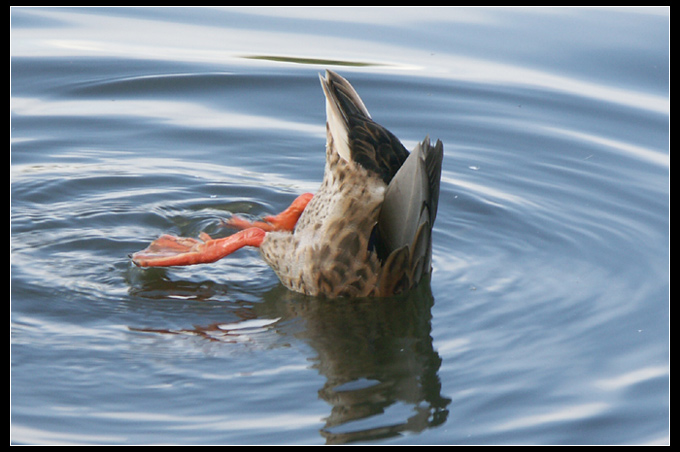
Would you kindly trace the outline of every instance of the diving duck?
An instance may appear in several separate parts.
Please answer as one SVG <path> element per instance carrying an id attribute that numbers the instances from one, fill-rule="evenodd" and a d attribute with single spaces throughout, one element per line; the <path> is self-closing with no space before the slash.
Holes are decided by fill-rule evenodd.
<path id="1" fill-rule="evenodd" d="M 197 239 L 163 235 L 144 250 L 133 254 L 131 258 L 136 266 L 147 267 L 189 265 L 214 262 L 245 246 L 259 247 L 262 256 L 275 272 L 284 286 L 294 291 L 310 295 L 332 297 L 378 297 L 395 295 L 414 287 L 423 277 L 431 272 L 432 230 L 437 213 L 444 144 L 438 140 L 433 146 L 428 138 L 417 144 L 410 154 L 392 133 L 374 121 L 357 93 L 347 80 L 332 71 L 326 71 L 325 76 L 319 75 L 326 102 L 326 161 L 323 180 L 317 194 L 303 193 L 285 210 L 277 215 L 264 217 L 262 221 L 250 222 L 236 216 L 227 221 L 227 225 L 240 230 L 231 236 L 213 239 L 203 232 Z"/>

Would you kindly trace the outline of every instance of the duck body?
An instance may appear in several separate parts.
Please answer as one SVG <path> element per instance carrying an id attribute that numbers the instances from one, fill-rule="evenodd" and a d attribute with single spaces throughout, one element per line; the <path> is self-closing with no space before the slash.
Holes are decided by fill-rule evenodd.
<path id="1" fill-rule="evenodd" d="M 319 76 L 326 99 L 327 124 L 326 161 L 323 180 L 317 193 L 301 195 L 287 211 L 264 222 L 249 223 L 234 217 L 228 224 L 242 229 L 242 236 L 213 240 L 206 236 L 200 240 L 165 237 L 169 242 L 158 240 L 145 250 L 132 256 L 135 263 L 141 266 L 182 265 L 211 262 L 245 245 L 258 246 L 262 256 L 288 289 L 309 295 L 335 297 L 371 297 L 395 295 L 414 287 L 431 269 L 432 239 L 431 234 L 437 211 L 443 150 L 441 140 L 433 146 L 426 137 L 410 154 L 392 133 L 373 121 L 362 101 L 348 81 L 331 71 L 326 71 L 326 77 Z M 221 242 L 229 243 L 224 250 L 205 258 L 207 248 L 220 249 Z M 174 244 L 182 240 L 191 241 L 177 250 Z"/>

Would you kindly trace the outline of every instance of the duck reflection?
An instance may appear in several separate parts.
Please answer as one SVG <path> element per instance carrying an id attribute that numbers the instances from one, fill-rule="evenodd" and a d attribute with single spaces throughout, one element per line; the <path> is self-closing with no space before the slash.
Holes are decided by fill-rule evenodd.
<path id="1" fill-rule="evenodd" d="M 446 408 L 450 400 L 441 395 L 441 385 L 437 374 L 442 361 L 432 346 L 431 327 L 431 309 L 433 301 L 429 283 L 424 281 L 416 289 L 403 296 L 380 299 L 338 299 L 332 300 L 317 298 L 270 294 L 277 301 L 265 303 L 264 308 L 285 303 L 288 312 L 305 321 L 305 327 L 296 336 L 308 342 L 318 352 L 314 365 L 327 381 L 319 391 L 319 396 L 331 405 L 332 409 L 321 432 L 328 442 L 335 444 L 393 436 L 405 431 L 416 432 L 445 422 L 448 412 Z"/>
<path id="2" fill-rule="evenodd" d="M 287 341 L 296 338 L 309 344 L 317 353 L 313 367 L 326 378 L 326 383 L 318 391 L 319 396 L 332 407 L 320 432 L 328 444 L 341 444 L 379 439 L 409 432 L 418 432 L 445 423 L 450 399 L 441 395 L 441 385 L 438 375 L 441 359 L 433 347 L 431 333 L 431 309 L 434 302 L 428 281 L 423 281 L 417 288 L 402 296 L 379 299 L 329 299 L 305 296 L 291 292 L 280 286 L 265 294 L 263 302 L 249 304 L 249 308 L 239 307 L 241 321 L 227 324 L 215 323 L 183 330 L 141 329 L 149 332 L 200 335 L 212 341 L 244 342 L 253 331 L 264 328 L 289 337 Z M 154 296 L 158 296 L 158 288 L 151 290 Z M 144 295 L 137 290 L 136 295 Z"/>

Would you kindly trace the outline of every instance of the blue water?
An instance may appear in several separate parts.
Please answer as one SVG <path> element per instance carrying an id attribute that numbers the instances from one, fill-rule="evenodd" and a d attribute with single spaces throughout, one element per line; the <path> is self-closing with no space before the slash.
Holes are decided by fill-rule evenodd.
<path id="1" fill-rule="evenodd" d="M 669 8 L 502 9 L 450 8 L 254 8 L 11 8 L 11 62 L 10 261 L 11 441 L 15 444 L 661 444 L 669 443 Z M 255 217 L 280 211 L 302 192 L 315 191 L 322 177 L 325 139 L 323 95 L 316 75 L 328 67 L 351 80 L 373 116 L 411 147 L 426 136 L 444 141 L 445 153 L 439 212 L 434 232 L 433 278 L 409 296 L 377 301 L 315 299 L 287 292 L 252 248 L 209 266 L 140 270 L 126 257 L 163 233 L 227 235 L 219 222 L 234 212 Z"/>

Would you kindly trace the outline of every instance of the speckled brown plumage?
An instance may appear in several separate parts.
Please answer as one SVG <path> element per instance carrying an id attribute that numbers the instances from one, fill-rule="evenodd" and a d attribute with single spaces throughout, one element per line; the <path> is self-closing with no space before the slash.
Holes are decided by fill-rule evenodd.
<path id="1" fill-rule="evenodd" d="M 418 160 L 411 166 L 418 169 L 404 175 L 405 185 L 418 188 L 419 193 L 398 193 L 413 198 L 417 218 L 399 218 L 407 212 L 386 212 L 400 203 L 389 203 L 389 186 L 410 155 L 393 134 L 373 121 L 350 83 L 329 70 L 322 83 L 328 104 L 326 162 L 324 178 L 320 188 L 304 210 L 293 232 L 270 232 L 260 246 L 263 257 L 278 275 L 283 284 L 292 290 L 312 295 L 361 297 L 394 295 L 413 287 L 431 268 L 431 230 L 436 215 L 443 148 L 440 141 L 433 147 L 427 139 L 418 145 L 412 157 Z M 385 220 L 417 224 L 411 237 L 395 245 L 387 236 L 391 231 L 380 224 Z M 350 156 L 348 161 L 339 154 L 340 140 L 346 140 Z M 346 131 L 346 136 L 338 136 L 338 130 Z M 417 178 L 426 177 L 425 185 Z M 391 228 L 402 229 L 398 223 Z"/>
<path id="2" fill-rule="evenodd" d="M 427 137 L 410 154 L 391 132 L 373 121 L 359 96 L 346 80 L 329 70 L 321 80 L 326 100 L 327 128 L 326 162 L 323 181 L 317 194 L 302 194 L 281 214 L 253 223 L 235 217 L 226 223 L 242 230 L 228 237 L 214 239 L 203 233 L 197 238 L 187 238 L 164 235 L 151 243 L 149 247 L 132 255 L 132 262 L 141 267 L 159 267 L 211 263 L 228 255 L 244 246 L 258 246 L 263 257 L 276 273 L 283 284 L 291 290 L 311 295 L 358 297 L 389 296 L 411 289 L 431 270 L 432 230 L 437 211 L 443 150 L 443 144 L 438 140 L 433 147 Z"/>

